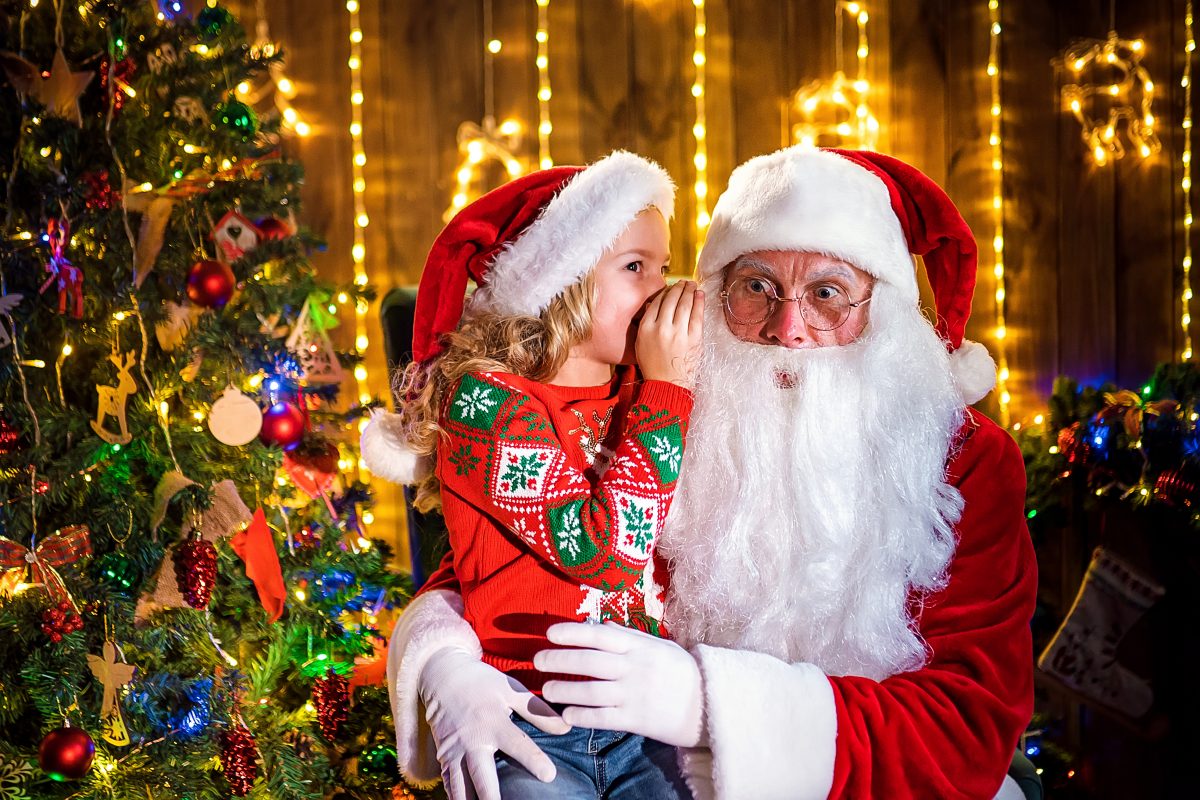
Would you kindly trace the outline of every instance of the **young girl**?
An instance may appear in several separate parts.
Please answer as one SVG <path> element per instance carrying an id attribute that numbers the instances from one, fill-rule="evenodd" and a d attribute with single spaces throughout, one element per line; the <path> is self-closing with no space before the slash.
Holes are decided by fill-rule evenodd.
<path id="1" fill-rule="evenodd" d="M 703 297 L 689 281 L 665 289 L 673 185 L 659 166 L 619 151 L 586 168 L 557 167 L 517 179 L 464 208 L 449 224 L 432 247 L 417 297 L 413 362 L 401 381 L 402 412 L 377 419 L 364 433 L 362 450 L 372 470 L 406 483 L 417 478 L 417 508 L 441 506 L 452 551 L 425 588 L 444 588 L 450 581 L 463 597 L 465 615 L 481 645 L 483 662 L 538 693 L 549 676 L 534 670 L 533 655 L 547 646 L 546 628 L 566 620 L 611 621 L 666 636 L 661 620 L 666 571 L 654 559 L 655 542 L 673 497 L 691 408 L 689 356 L 699 344 Z M 578 729 L 557 737 L 545 734 L 554 726 L 517 722 L 553 760 L 558 776 L 547 786 L 505 755 L 497 757 L 502 797 L 606 797 L 648 800 L 690 796 L 678 774 L 673 747 L 619 732 Z M 449 650 L 399 670 L 423 670 L 427 684 L 445 680 L 489 680 L 480 670 L 478 654 Z M 452 735 L 438 736 L 442 717 L 460 712 L 426 705 L 449 793 L 454 797 L 465 784 Z M 468 275 L 480 286 L 463 315 L 463 298 Z"/>

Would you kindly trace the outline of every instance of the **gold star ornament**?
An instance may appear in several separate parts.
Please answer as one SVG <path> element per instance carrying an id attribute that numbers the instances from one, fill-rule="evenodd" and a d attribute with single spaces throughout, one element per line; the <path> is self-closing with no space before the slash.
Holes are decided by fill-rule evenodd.
<path id="1" fill-rule="evenodd" d="M 72 71 L 61 48 L 56 51 L 48 77 L 44 76 L 35 64 L 13 53 L 0 53 L 0 62 L 10 82 L 22 98 L 31 97 L 46 108 L 48 114 L 59 117 L 81 127 L 82 119 L 78 100 L 95 74 L 89 70 L 77 72 Z"/>

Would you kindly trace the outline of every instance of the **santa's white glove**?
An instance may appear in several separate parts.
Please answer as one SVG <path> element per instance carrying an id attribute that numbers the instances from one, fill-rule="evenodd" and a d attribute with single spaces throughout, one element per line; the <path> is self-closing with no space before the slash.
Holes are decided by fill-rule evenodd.
<path id="1" fill-rule="evenodd" d="M 571 727 L 546 704 L 527 690 L 521 683 L 479 660 L 477 656 L 449 646 L 431 655 L 420 672 L 420 693 L 434 740 L 447 795 L 452 800 L 466 800 L 477 795 L 480 800 L 501 800 L 494 755 L 500 750 L 544 782 L 552 782 L 556 773 L 554 764 L 529 737 L 512 722 L 509 712 L 515 712 L 539 729 L 552 734 L 566 733 Z"/>
<path id="2" fill-rule="evenodd" d="M 677 746 L 698 746 L 703 739 L 703 697 L 701 671 L 694 657 L 679 644 L 615 624 L 559 623 L 548 628 L 547 638 L 554 644 L 582 649 L 548 649 L 535 654 L 534 665 L 543 672 L 575 675 L 598 679 L 591 681 L 550 680 L 543 686 L 543 697 L 550 702 L 568 705 L 562 716 L 570 725 L 623 731 Z"/>

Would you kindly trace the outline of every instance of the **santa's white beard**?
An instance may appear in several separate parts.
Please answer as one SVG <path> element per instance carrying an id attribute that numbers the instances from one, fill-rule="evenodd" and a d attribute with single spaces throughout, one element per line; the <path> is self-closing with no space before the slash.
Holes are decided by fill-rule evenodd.
<path id="1" fill-rule="evenodd" d="M 929 324 L 887 284 L 875 286 L 869 330 L 853 345 L 799 351 L 742 342 L 728 332 L 719 303 L 710 303 L 705 322 L 705 346 L 680 482 L 660 545 L 672 568 L 666 618 L 673 635 L 687 647 L 697 643 L 763 652 L 793 662 L 806 660 L 832 675 L 857 675 L 877 679 L 921 667 L 926 658 L 924 643 L 912 624 L 910 601 L 943 587 L 955 544 L 952 527 L 961 514 L 962 496 L 945 482 L 945 459 L 966 412 L 952 379 L 946 349 Z M 794 388 L 780 388 L 780 375 L 793 376 Z"/>

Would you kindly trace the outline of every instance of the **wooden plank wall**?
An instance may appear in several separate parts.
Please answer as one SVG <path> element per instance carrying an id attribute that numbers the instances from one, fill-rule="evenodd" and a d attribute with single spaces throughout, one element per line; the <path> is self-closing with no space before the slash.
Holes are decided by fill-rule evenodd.
<path id="1" fill-rule="evenodd" d="M 1155 106 L 1164 151 L 1146 161 L 1130 158 L 1101 169 L 1087 159 L 1075 121 L 1059 107 L 1058 90 L 1065 76 L 1053 59 L 1075 37 L 1103 37 L 1109 28 L 1109 3 L 1098 0 L 1003 0 L 1003 71 L 1009 346 L 1015 420 L 1042 409 L 1055 376 L 1063 371 L 1087 381 L 1110 380 L 1134 387 L 1179 349 L 1177 295 L 1182 232 L 1179 189 L 1183 0 L 1122 0 L 1116 3 L 1117 28 L 1146 41 L 1146 63 L 1160 93 Z M 483 0 L 379 3 L 363 0 L 368 200 L 368 263 L 378 286 L 414 283 L 453 189 L 458 124 L 483 118 Z M 692 175 L 692 3 L 688 0 L 551 0 L 552 154 L 560 164 L 592 159 L 619 146 L 656 158 L 676 177 L 681 189 L 673 235 L 677 265 L 694 259 Z M 875 109 L 884 127 L 882 147 L 922 168 L 946 187 L 976 231 L 985 254 L 990 246 L 986 0 L 868 1 Z M 833 71 L 833 0 L 708 0 L 709 203 L 714 201 L 734 165 L 781 145 L 781 103 L 789 93 Z M 289 70 L 301 90 L 295 106 L 313 122 L 317 133 L 295 148 L 308 165 L 307 219 L 331 240 L 318 262 L 331 276 L 349 275 L 350 202 L 347 14 L 339 1 L 268 0 L 271 30 L 291 54 Z M 494 34 L 505 43 L 495 60 L 496 117 L 536 121 L 535 0 L 494 0 Z M 991 343 L 993 285 L 990 270 L 982 270 L 970 336 Z M 846 69 L 853 70 L 852 23 L 847 25 Z M 528 136 L 522 157 L 536 155 L 536 136 Z"/>

